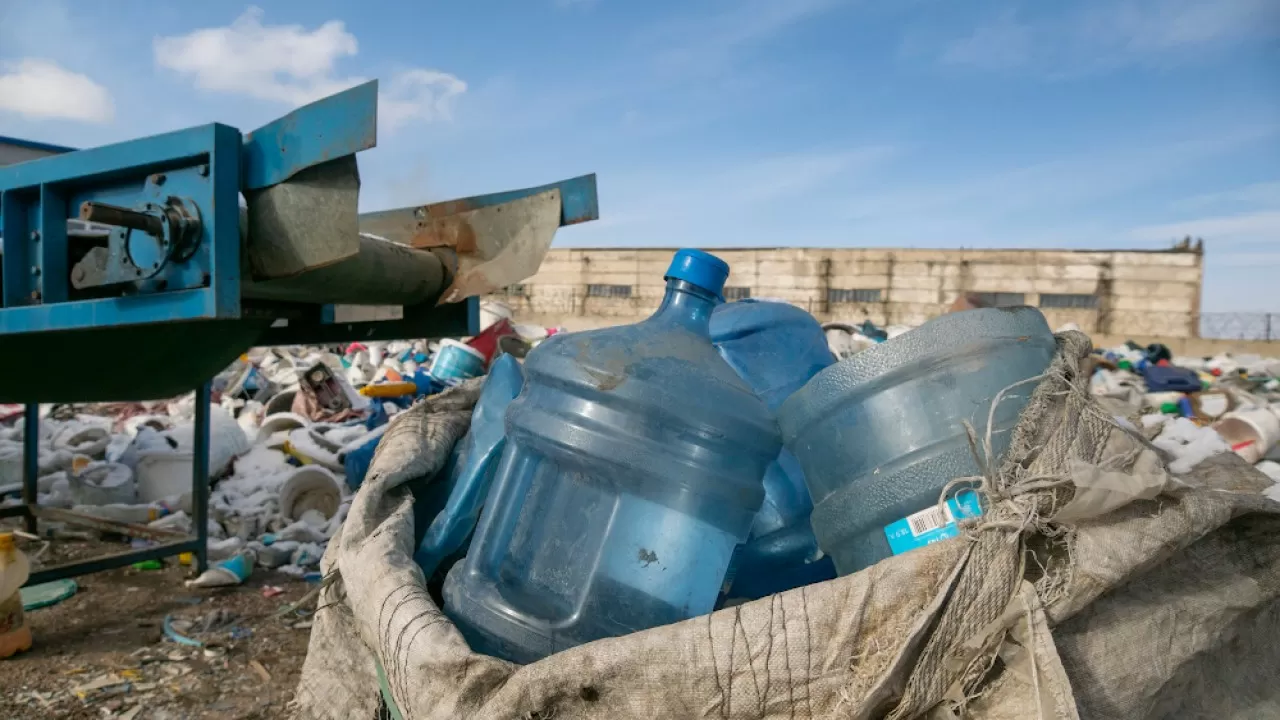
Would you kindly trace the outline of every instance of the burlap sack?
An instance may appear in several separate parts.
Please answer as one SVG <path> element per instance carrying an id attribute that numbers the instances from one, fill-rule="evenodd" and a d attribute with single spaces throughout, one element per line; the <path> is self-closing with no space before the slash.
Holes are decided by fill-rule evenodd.
<path id="1" fill-rule="evenodd" d="M 958 538 L 892 558 L 854 575 L 794 590 L 677 624 L 581 646 L 524 667 L 471 652 L 459 632 L 430 600 L 422 573 L 413 561 L 413 500 L 405 485 L 431 476 L 466 429 L 479 386 L 476 382 L 429 399 L 397 418 L 323 563 L 332 583 L 324 590 L 297 694 L 296 713 L 302 718 L 378 718 L 388 712 L 379 690 L 379 671 L 399 713 L 412 720 L 431 718 L 908 718 L 1280 718 L 1280 506 L 1256 494 L 1270 482 L 1234 456 L 1217 456 L 1180 478 L 1167 474 L 1159 451 L 1123 420 L 1103 410 L 1088 392 L 1086 336 L 1070 331 L 1058 336 L 1059 354 L 1039 383 L 1010 388 L 1005 393 L 1033 392 L 1003 464 L 985 469 L 981 482 L 991 508 Z M 984 458 L 985 438 L 973 437 L 975 455 Z"/>

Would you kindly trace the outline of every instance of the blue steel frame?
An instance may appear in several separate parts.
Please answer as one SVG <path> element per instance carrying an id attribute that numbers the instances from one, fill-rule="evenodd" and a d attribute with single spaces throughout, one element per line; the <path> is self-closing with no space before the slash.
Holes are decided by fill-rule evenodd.
<path id="1" fill-rule="evenodd" d="M 0 315 L 0 335 L 186 320 L 236 318 L 240 315 L 238 196 L 242 137 L 237 129 L 213 123 L 204 126 L 0 168 L 0 235 L 4 240 L 2 311 Z M 90 200 L 132 206 L 145 187 L 143 178 L 163 173 L 165 193 L 192 198 L 202 213 L 202 235 L 196 256 L 152 280 L 166 280 L 175 291 L 68 302 L 70 288 L 66 224 L 81 201 Z"/>
<path id="2" fill-rule="evenodd" d="M 99 572 L 126 566 L 135 563 L 189 552 L 194 555 L 196 573 L 203 573 L 207 568 L 208 516 L 209 482 L 208 478 L 211 384 L 206 382 L 196 391 L 195 422 L 193 442 L 192 505 L 192 519 L 195 535 L 179 541 L 163 543 L 147 548 L 48 567 L 31 573 L 25 587 L 61 579 Z M 39 404 L 29 403 L 24 406 L 23 469 L 22 505 L 0 509 L 0 517 L 25 516 L 26 531 L 37 534 L 39 509 L 37 499 L 39 422 Z M 128 534 L 123 528 L 121 534 Z"/>
<path id="3" fill-rule="evenodd" d="M 200 320 L 262 321 L 264 307 L 244 307 L 241 302 L 239 192 L 279 184 L 305 168 L 371 148 L 376 142 L 376 80 L 303 107 L 245 136 L 234 128 L 216 123 L 136 140 L 0 167 L 0 283 L 0 336 Z M 79 203 L 90 200 L 133 208 L 140 199 L 154 202 L 170 195 L 189 198 L 201 213 L 201 238 L 194 256 L 138 283 L 136 295 L 70 301 L 67 220 L 78 216 Z M 334 324 L 332 306 L 294 306 L 288 326 L 267 330 L 260 341 L 268 345 L 474 334 L 479 330 L 478 297 L 451 306 L 406 308 L 404 320 Z M 121 567 L 137 562 L 189 552 L 195 556 L 197 573 L 207 567 L 208 468 L 210 383 L 197 388 L 192 496 L 195 537 L 37 571 L 31 575 L 28 585 Z M 425 206 L 432 214 L 446 214 L 508 202 L 556 187 L 562 192 L 562 226 L 599 218 L 594 174 L 539 187 L 491 194 Z M 28 531 L 38 532 L 37 475 L 39 424 L 37 403 L 25 403 L 22 506 L 0 509 L 0 517 L 25 516 Z M 399 224 L 406 210 L 363 215 Z"/>

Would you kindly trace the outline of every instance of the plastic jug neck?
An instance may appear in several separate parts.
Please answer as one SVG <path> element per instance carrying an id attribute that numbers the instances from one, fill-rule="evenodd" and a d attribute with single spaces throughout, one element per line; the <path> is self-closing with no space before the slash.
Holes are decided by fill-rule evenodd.
<path id="1" fill-rule="evenodd" d="M 712 312 L 721 301 L 719 297 L 707 289 L 689 282 L 675 278 L 667 279 L 665 295 L 661 305 L 652 317 L 652 321 L 676 324 L 689 330 L 709 337 L 709 325 Z"/>

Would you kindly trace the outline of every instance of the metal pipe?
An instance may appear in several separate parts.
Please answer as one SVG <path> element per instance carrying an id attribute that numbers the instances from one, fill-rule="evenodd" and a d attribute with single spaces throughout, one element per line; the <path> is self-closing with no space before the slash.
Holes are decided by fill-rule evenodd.
<path id="1" fill-rule="evenodd" d="M 187 538 L 187 534 L 177 530 L 172 530 L 116 521 L 87 514 L 58 508 L 44 507 L 34 507 L 33 514 L 41 519 L 89 528 L 94 530 L 161 542 L 171 540 L 179 540 Z"/>
<path id="2" fill-rule="evenodd" d="M 359 252 L 352 257 L 290 277 L 265 281 L 243 280 L 242 291 L 244 298 L 319 304 L 416 305 L 436 301 L 452 280 L 453 268 L 448 266 L 447 258 L 452 255 L 451 249 L 435 252 L 413 248 L 364 234 L 359 236 Z"/>
<path id="3" fill-rule="evenodd" d="M 159 217 L 130 209 L 99 202 L 86 201 L 81 204 L 79 212 L 81 221 L 92 222 L 134 229 L 145 232 L 158 237 L 162 235 L 163 231 L 162 221 Z"/>

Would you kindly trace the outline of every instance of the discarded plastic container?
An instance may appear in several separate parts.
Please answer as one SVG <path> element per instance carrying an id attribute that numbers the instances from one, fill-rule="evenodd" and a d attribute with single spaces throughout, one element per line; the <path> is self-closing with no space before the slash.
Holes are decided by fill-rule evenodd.
<path id="1" fill-rule="evenodd" d="M 947 314 L 825 369 L 782 405 L 777 416 L 787 447 L 798 458 L 815 505 L 811 520 L 820 547 L 833 558 L 838 573 L 848 575 L 892 555 L 959 534 L 954 517 L 979 512 L 973 492 L 948 499 L 946 512 L 938 506 L 940 493 L 951 479 L 979 475 L 963 423 L 969 422 L 983 442 L 993 401 L 1004 388 L 1044 373 L 1055 351 L 1055 341 L 1043 316 L 1031 307 L 968 310 Z M 1020 413 L 1034 388 L 1033 382 L 1007 390 L 995 410 L 991 429 L 992 463 L 998 466 Z"/>
<path id="2" fill-rule="evenodd" d="M 1280 440 L 1280 418 L 1268 407 L 1248 407 L 1226 413 L 1221 419 L 1214 423 L 1213 427 L 1234 452 L 1250 464 L 1258 463 Z"/>
<path id="3" fill-rule="evenodd" d="M 25 555 L 16 548 L 13 533 L 0 533 L 0 658 L 7 658 L 17 653 L 31 648 L 33 640 L 30 628 L 25 622 L 20 588 L 26 583 L 29 576 L 29 563 Z"/>
<path id="4" fill-rule="evenodd" d="M 428 370 L 431 377 L 447 386 L 455 385 L 467 379 L 477 377 L 483 374 L 487 358 L 479 351 L 463 343 L 450 339 L 442 340 Z"/>
<path id="5" fill-rule="evenodd" d="M 772 411 L 819 372 L 835 362 L 821 325 L 812 315 L 788 303 L 747 300 L 719 305 L 711 316 L 710 337 L 724 359 Z M 765 500 L 754 521 L 749 541 L 737 551 L 728 597 L 753 599 L 835 577 L 833 562 L 820 551 L 809 522 L 813 506 L 798 461 L 784 448 L 764 476 Z"/>
<path id="6" fill-rule="evenodd" d="M 709 338 L 709 322 L 729 269 L 720 259 L 697 250 L 680 250 L 668 270 L 666 295 L 655 315 L 639 324 L 550 337 L 531 352 L 525 364 L 526 385 L 505 416 L 507 444 L 466 558 L 451 569 L 444 587 L 445 610 L 475 650 L 519 662 L 530 662 L 575 645 L 678 621 L 712 611 L 736 546 L 745 541 L 764 496 L 762 477 L 780 450 L 780 437 L 769 410 L 718 354 Z"/>
<path id="7" fill-rule="evenodd" d="M 508 355 L 502 355 L 494 361 L 473 412 L 469 431 L 458 444 L 456 457 L 450 465 L 449 472 L 430 486 L 416 501 L 425 503 L 434 515 L 414 556 L 428 578 L 450 557 L 463 550 L 475 527 L 504 449 L 506 437 L 504 419 L 508 407 L 521 391 L 524 379 L 520 363 Z"/>
<path id="8" fill-rule="evenodd" d="M 337 512 L 342 499 L 340 482 L 329 470 L 321 466 L 312 464 L 300 467 L 292 471 L 288 478 L 281 486 L 279 498 L 280 515 L 289 522 L 300 520 L 305 512 L 312 510 L 319 511 L 326 520 L 333 517 Z"/>
<path id="9" fill-rule="evenodd" d="M 1194 370 L 1173 366 L 1148 365 L 1141 370 L 1149 392 L 1177 392 L 1181 393 L 1196 392 L 1201 391 L 1201 383 L 1198 375 Z"/>
<path id="10" fill-rule="evenodd" d="M 118 463 L 92 462 L 81 468 L 75 469 L 68 476 L 72 497 L 77 504 L 96 505 L 131 504 L 136 500 L 137 494 L 133 471 L 126 465 Z"/>

